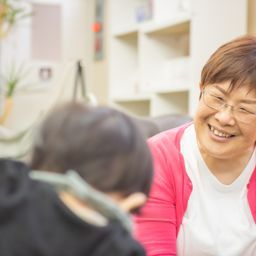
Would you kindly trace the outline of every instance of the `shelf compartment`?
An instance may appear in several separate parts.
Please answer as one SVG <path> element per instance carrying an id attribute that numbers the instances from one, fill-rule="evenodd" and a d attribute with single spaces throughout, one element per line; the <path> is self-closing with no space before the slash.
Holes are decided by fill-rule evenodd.
<path id="1" fill-rule="evenodd" d="M 156 36 L 150 37 L 144 34 L 140 36 L 139 44 L 139 48 L 141 48 L 140 55 L 139 63 L 141 75 L 142 84 L 151 89 L 150 90 L 156 86 L 161 86 L 164 84 L 173 84 L 176 79 L 190 77 L 190 71 L 189 50 L 190 46 L 188 34 L 176 35 L 166 35 Z M 180 60 L 188 60 L 183 62 Z M 176 70 L 176 74 L 172 75 L 173 74 Z M 180 67 L 178 70 L 178 63 Z M 147 88 L 140 88 L 145 90 Z"/>
<path id="2" fill-rule="evenodd" d="M 149 6 L 148 0 L 124 0 L 111 0 L 109 6 L 109 13 L 111 14 L 109 18 L 111 26 L 110 25 L 112 37 L 113 36 L 122 37 L 123 35 L 133 33 L 137 30 L 141 23 L 150 18 L 149 11 L 150 11 Z"/>
<path id="3" fill-rule="evenodd" d="M 192 83 L 188 77 L 187 78 L 175 79 L 170 79 L 169 81 L 165 82 L 158 82 L 155 87 L 152 88 L 152 93 L 161 94 L 172 93 L 181 92 L 185 92 L 190 90 L 192 86 L 191 85 Z"/>
<path id="4" fill-rule="evenodd" d="M 168 20 L 169 21 L 156 22 L 152 21 L 146 22 L 145 23 L 142 27 L 142 32 L 150 36 L 154 36 L 174 34 L 178 34 L 189 33 L 190 29 L 190 16 L 186 15 L 182 16 L 180 16 L 176 18 Z"/>
<path id="5" fill-rule="evenodd" d="M 141 100 L 121 101 L 114 101 L 114 105 L 121 110 L 129 114 L 137 116 L 146 117 L 150 116 L 151 101 L 146 99 L 145 100 Z"/>
<path id="6" fill-rule="evenodd" d="M 167 92 L 155 94 L 152 98 L 151 107 L 150 112 L 151 116 L 159 116 L 167 114 L 188 114 L 189 110 L 189 106 L 188 102 L 189 98 L 189 90 L 185 90 L 187 91 L 171 92 L 167 93 Z"/>

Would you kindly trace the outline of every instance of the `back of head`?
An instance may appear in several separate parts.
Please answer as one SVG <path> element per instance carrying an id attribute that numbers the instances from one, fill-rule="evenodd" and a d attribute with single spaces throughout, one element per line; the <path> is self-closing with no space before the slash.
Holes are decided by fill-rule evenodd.
<path id="1" fill-rule="evenodd" d="M 201 86 L 203 87 L 207 85 L 212 84 L 230 81 L 230 89 L 239 86 L 248 86 L 252 89 L 256 89 L 256 36 L 244 36 L 235 39 L 223 45 L 215 51 L 206 64 L 203 69 L 201 75 Z"/>
<path id="2" fill-rule="evenodd" d="M 42 125 L 35 143 L 32 156 L 31 167 L 35 169 L 63 173 L 69 170 L 74 170 L 91 185 L 95 188 L 103 192 L 120 192 L 125 196 L 135 192 L 149 193 L 152 177 L 152 164 L 151 155 L 143 136 L 130 117 L 116 110 L 106 107 L 90 107 L 80 103 L 69 103 L 55 109 L 45 120 Z"/>

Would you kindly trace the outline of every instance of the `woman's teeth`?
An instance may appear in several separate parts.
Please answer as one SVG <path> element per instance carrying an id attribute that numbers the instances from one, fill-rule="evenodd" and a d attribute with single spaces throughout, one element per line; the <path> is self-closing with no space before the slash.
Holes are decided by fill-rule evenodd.
<path id="1" fill-rule="evenodd" d="M 225 133 L 219 131 L 211 126 L 210 125 L 210 129 L 214 134 L 215 135 L 220 137 L 229 138 L 232 136 L 232 135 Z"/>

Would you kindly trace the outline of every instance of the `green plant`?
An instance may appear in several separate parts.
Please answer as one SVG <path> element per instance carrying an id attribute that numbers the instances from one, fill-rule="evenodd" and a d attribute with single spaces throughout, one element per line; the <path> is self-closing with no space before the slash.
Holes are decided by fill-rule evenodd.
<path id="1" fill-rule="evenodd" d="M 27 6 L 25 6 L 21 4 L 25 2 L 21 0 L 0 0 L 0 37 L 3 37 L 10 29 L 12 27 L 20 20 L 32 15 L 32 12 L 28 11 L 26 7 Z"/>
<path id="2" fill-rule="evenodd" d="M 2 87 L 4 91 L 4 95 L 7 97 L 12 97 L 14 94 L 18 86 L 20 86 L 23 80 L 27 75 L 28 74 L 28 70 L 25 70 L 24 65 L 20 65 L 18 66 L 14 64 L 12 64 L 9 70 L 5 72 L 5 74 L 0 75 L 0 79 Z"/>

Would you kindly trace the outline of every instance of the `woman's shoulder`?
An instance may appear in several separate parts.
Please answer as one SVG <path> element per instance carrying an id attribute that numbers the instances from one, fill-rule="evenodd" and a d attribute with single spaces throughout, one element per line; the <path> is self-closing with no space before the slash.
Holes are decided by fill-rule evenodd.
<path id="1" fill-rule="evenodd" d="M 180 144 L 182 136 L 187 127 L 188 127 L 192 124 L 190 123 L 183 125 L 178 127 L 161 133 L 153 137 L 149 141 L 149 146 L 152 154 L 154 165 L 154 183 L 160 190 L 164 187 L 171 187 L 170 184 L 176 187 L 182 184 L 181 180 L 188 182 L 183 156 L 180 150 Z M 159 191 L 156 192 L 159 193 Z"/>

